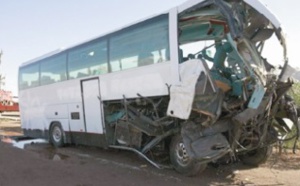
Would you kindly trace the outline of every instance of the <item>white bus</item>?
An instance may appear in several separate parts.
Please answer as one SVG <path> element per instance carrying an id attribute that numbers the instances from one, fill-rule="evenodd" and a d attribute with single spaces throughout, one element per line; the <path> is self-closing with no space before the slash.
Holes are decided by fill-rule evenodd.
<path id="1" fill-rule="evenodd" d="M 277 140 L 278 128 L 286 128 L 282 119 L 276 115 L 279 103 L 283 102 L 286 91 L 291 87 L 292 83 L 280 81 L 287 64 L 285 41 L 280 23 L 272 13 L 257 0 L 232 1 L 228 0 L 190 0 L 185 3 L 168 11 L 64 50 L 59 50 L 22 64 L 19 69 L 19 97 L 22 127 L 26 136 L 48 139 L 56 148 L 68 144 L 78 144 L 131 150 L 142 156 L 156 167 L 163 167 L 170 164 L 179 172 L 188 175 L 193 175 L 205 169 L 207 163 L 217 161 L 220 157 L 232 156 L 239 157 L 243 162 L 256 165 L 265 161 L 271 151 L 271 145 Z M 275 68 L 266 58 L 268 42 L 275 39 L 281 51 L 282 71 L 279 76 L 273 73 Z"/>

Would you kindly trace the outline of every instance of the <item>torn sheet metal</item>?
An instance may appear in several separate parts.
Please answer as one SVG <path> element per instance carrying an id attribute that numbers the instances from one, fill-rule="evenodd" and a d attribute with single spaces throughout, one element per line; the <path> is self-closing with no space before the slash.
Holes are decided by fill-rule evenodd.
<path id="1" fill-rule="evenodd" d="M 201 162 L 211 161 L 222 156 L 230 151 L 230 146 L 225 136 L 221 132 L 227 131 L 230 127 L 230 122 L 227 120 L 223 120 L 223 121 L 215 124 L 214 126 L 203 129 L 201 126 L 189 121 L 184 124 L 181 133 L 186 149 L 191 158 L 197 159 Z"/>
<path id="2" fill-rule="evenodd" d="M 258 108 L 263 98 L 265 93 L 265 89 L 262 84 L 258 83 L 255 88 L 254 93 L 253 93 L 249 103 L 248 106 L 249 108 L 256 109 Z"/>
<path id="3" fill-rule="evenodd" d="M 200 74 L 201 73 L 207 74 L 208 70 L 203 61 L 197 59 L 193 59 L 180 65 L 180 84 L 176 85 L 173 85 L 170 89 L 170 101 L 168 106 L 167 115 L 169 116 L 176 117 L 182 119 L 187 119 L 189 118 L 194 100 L 195 94 L 195 90 L 196 84 Z M 215 91 L 215 89 L 213 86 L 213 90 Z"/>

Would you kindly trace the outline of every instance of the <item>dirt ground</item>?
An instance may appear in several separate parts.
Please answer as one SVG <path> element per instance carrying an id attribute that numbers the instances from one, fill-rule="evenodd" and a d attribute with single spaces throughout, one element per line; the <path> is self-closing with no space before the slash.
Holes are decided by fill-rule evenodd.
<path id="1" fill-rule="evenodd" d="M 153 167 L 135 154 L 131 152 L 112 150 L 106 150 L 97 148 L 72 146 L 59 149 L 54 149 L 48 143 L 32 144 L 26 145 L 24 150 L 13 147 L 12 140 L 7 136 L 12 136 L 21 135 L 20 126 L 18 122 L 10 121 L 0 121 L 0 135 L 3 142 L 0 142 L 0 186 L 13 186 L 17 185 L 28 186 L 39 185 L 51 186 L 56 185 L 69 186 L 125 185 L 142 185 L 146 186 L 155 185 L 173 186 L 180 185 L 204 185 L 225 186 L 229 185 L 248 186 L 257 185 L 261 186 L 266 185 L 300 185 L 300 151 L 295 155 L 286 151 L 280 156 L 275 151 L 267 163 L 257 168 L 250 168 L 240 163 L 236 163 L 227 165 L 214 166 L 210 165 L 204 172 L 195 177 L 186 177 L 181 175 L 170 169 L 165 169 L 161 170 Z"/>

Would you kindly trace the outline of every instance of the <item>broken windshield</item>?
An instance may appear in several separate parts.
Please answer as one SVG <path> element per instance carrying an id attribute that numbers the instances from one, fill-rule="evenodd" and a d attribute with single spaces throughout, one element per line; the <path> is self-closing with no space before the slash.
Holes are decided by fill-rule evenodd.
<path id="1" fill-rule="evenodd" d="M 287 62 L 284 39 L 280 29 L 276 29 L 274 25 L 262 14 L 244 2 L 228 1 L 224 1 L 216 3 L 213 1 L 205 1 L 196 6 L 198 8 L 189 9 L 179 14 L 179 62 L 181 63 L 191 59 L 204 59 L 208 62 L 208 66 L 213 70 L 221 71 L 228 76 L 234 74 L 239 78 L 245 78 L 249 76 L 260 80 L 262 84 L 265 84 L 266 75 L 271 69 L 273 74 L 276 68 L 279 76 L 279 70 L 284 69 L 284 63 Z M 277 47 L 279 39 L 284 49 L 280 53 L 279 49 L 273 49 L 275 39 L 277 39 Z M 281 61 L 281 69 L 276 67 Z M 274 56 L 269 59 L 264 56 Z"/>

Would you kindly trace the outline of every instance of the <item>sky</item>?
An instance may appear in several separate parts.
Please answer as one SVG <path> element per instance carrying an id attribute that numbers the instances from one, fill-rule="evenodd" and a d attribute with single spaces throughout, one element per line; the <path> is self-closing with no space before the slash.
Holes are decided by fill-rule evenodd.
<path id="1" fill-rule="evenodd" d="M 30 60 L 60 48 L 64 48 L 104 34 L 156 14 L 159 14 L 185 2 L 185 0 L 153 0 L 149 1 L 133 0 L 112 0 L 108 1 L 90 0 L 50 0 L 52 1 L 30 0 L 23 1 L 17 0 L 0 0 L 0 48 L 3 52 L 0 69 L 0 73 L 6 76 L 4 89 L 13 91 L 14 96 L 18 94 L 17 87 L 18 67 L 23 63 Z M 292 0 L 278 1 L 270 0 L 261 0 L 279 18 L 287 34 L 288 44 L 288 51 L 290 64 L 295 67 L 300 67 L 300 63 L 297 62 L 298 47 L 298 41 L 300 41 L 300 25 L 297 19 L 300 15 L 299 7 L 300 1 Z"/>

